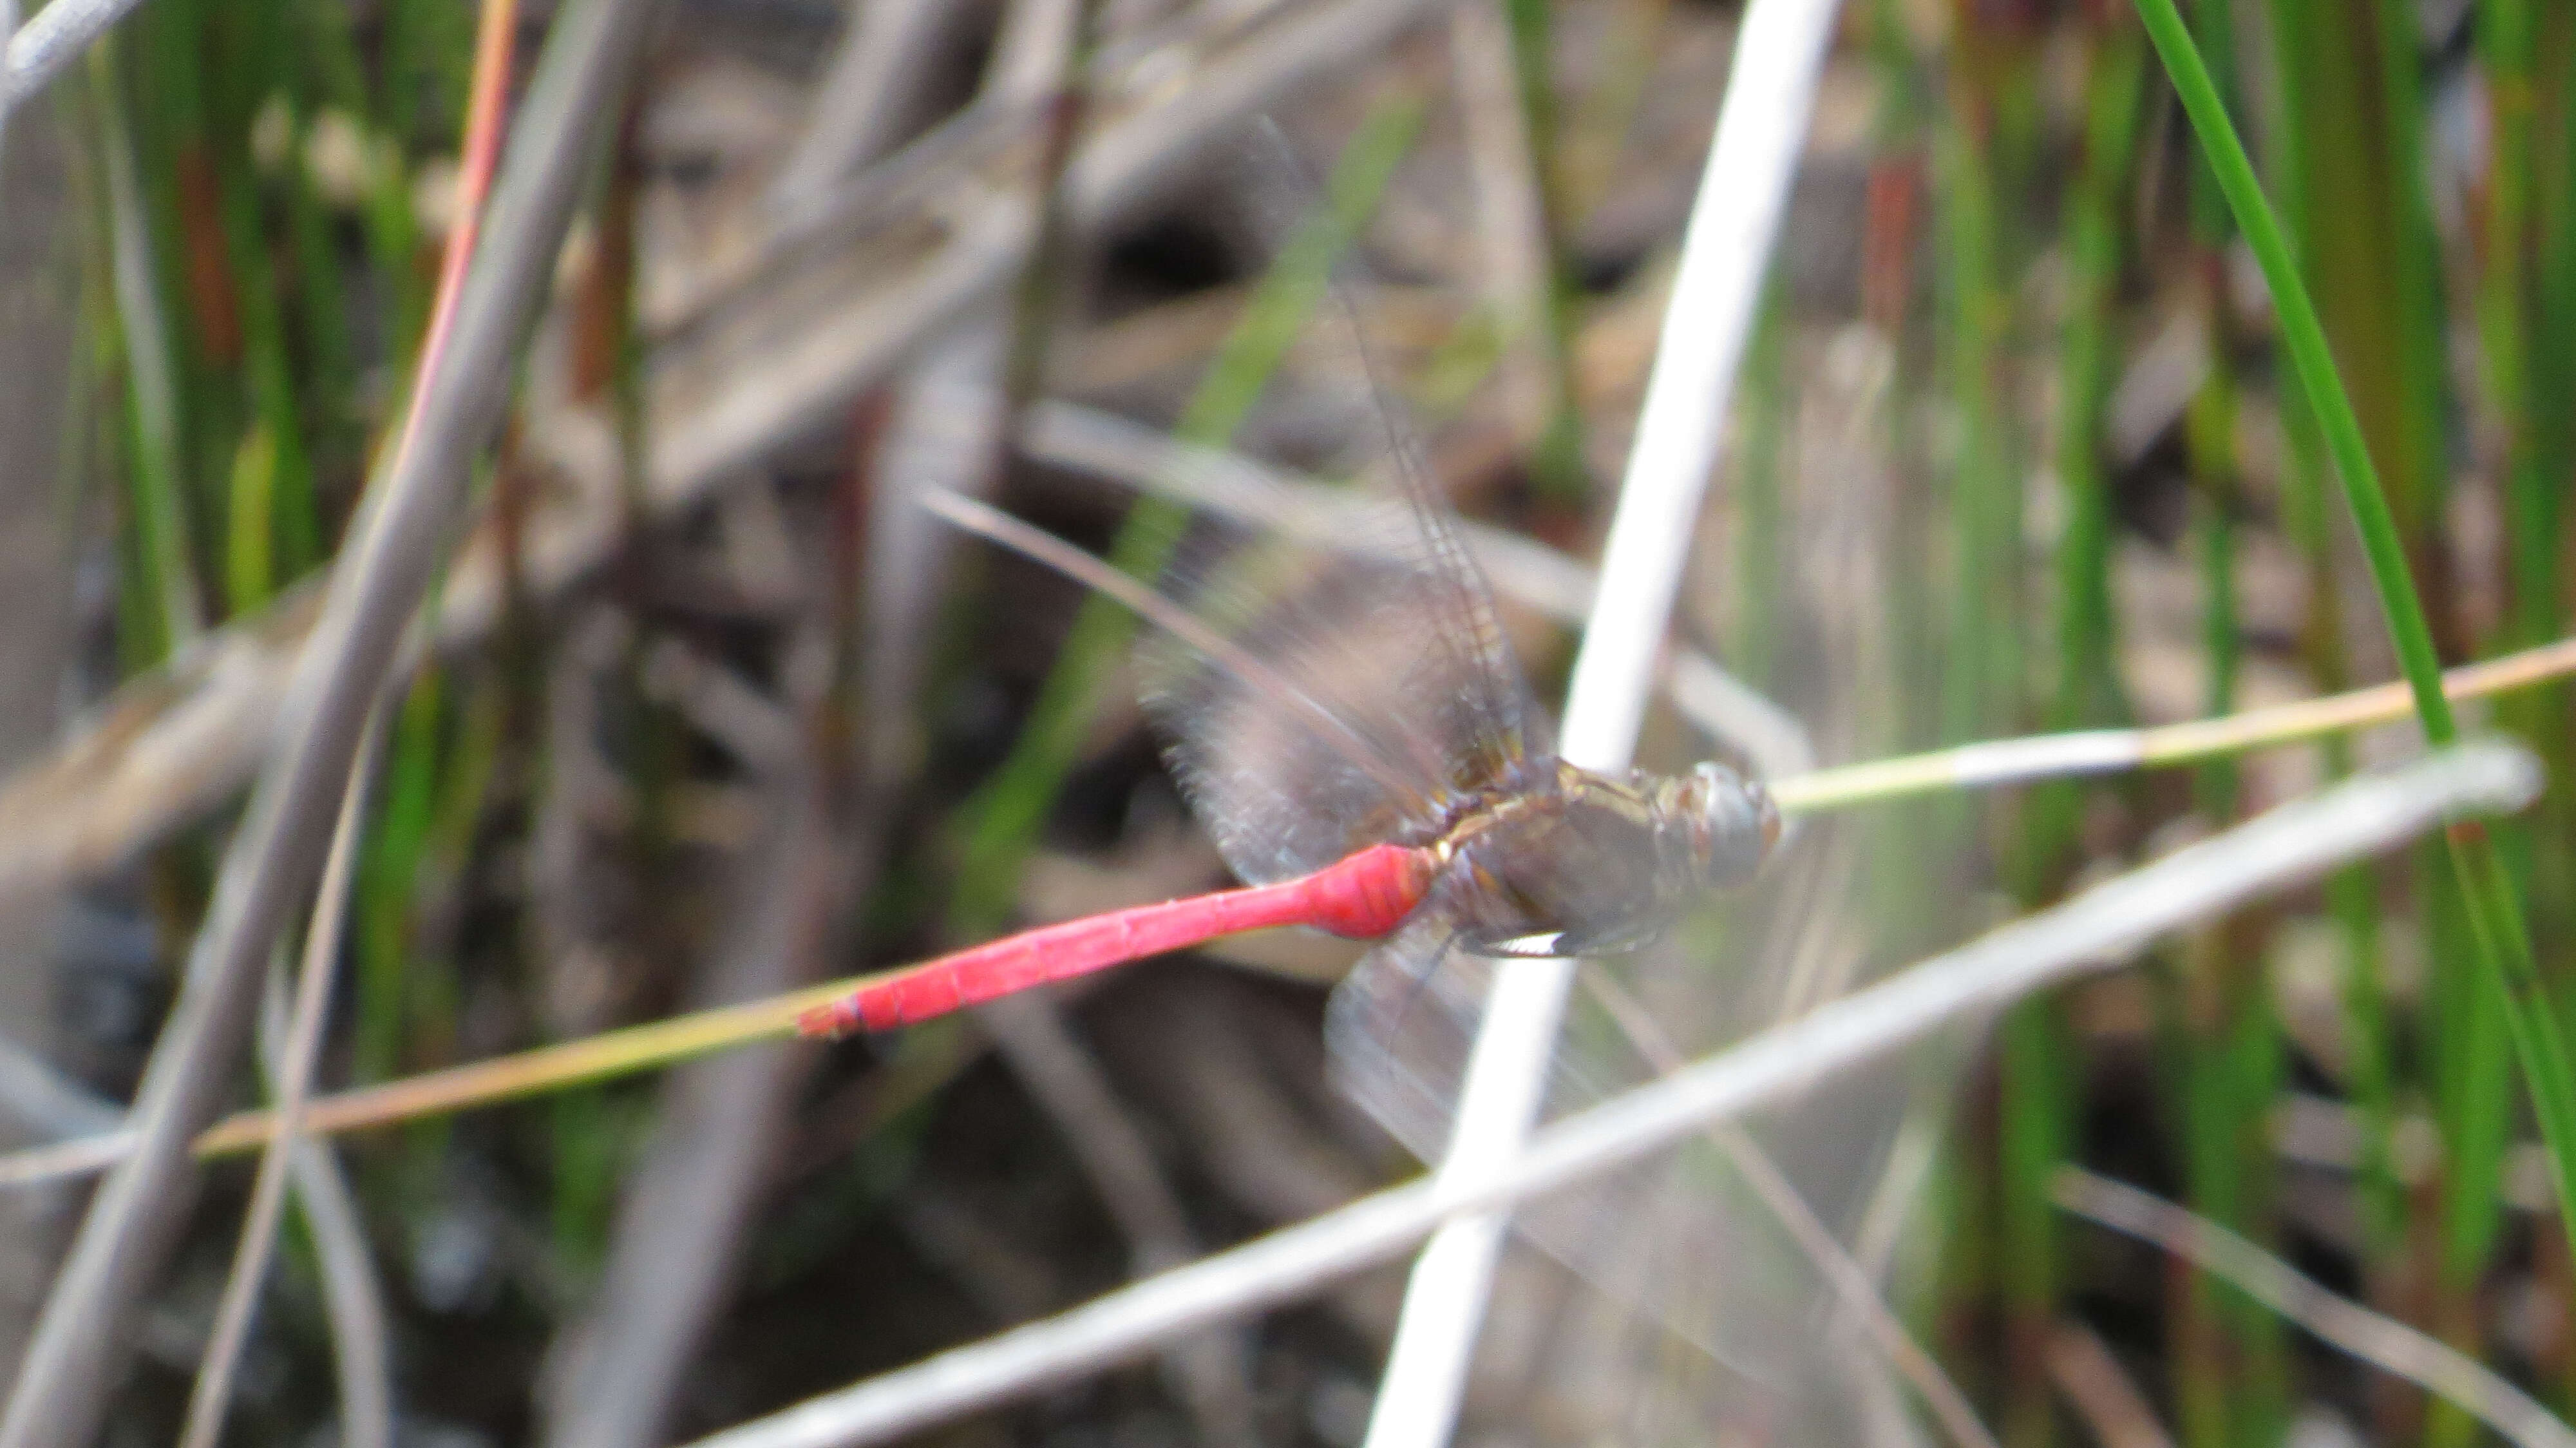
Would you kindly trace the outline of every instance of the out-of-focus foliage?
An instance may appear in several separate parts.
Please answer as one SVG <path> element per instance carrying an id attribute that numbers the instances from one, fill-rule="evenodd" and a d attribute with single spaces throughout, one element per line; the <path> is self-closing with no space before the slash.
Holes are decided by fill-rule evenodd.
<path id="1" fill-rule="evenodd" d="M 1033 405 L 1075 403 L 1319 474 L 1354 466 L 1375 403 L 1343 352 L 1262 337 L 1265 305 L 1298 331 L 1318 272 L 1263 253 L 1264 217 L 1328 204 L 1365 273 L 1349 300 L 1461 511 L 1587 556 L 1608 513 L 1738 18 L 1735 4 L 1511 0 L 1482 32 L 1440 13 L 1281 94 L 1275 114 L 1329 196 L 1284 200 L 1257 169 L 1172 161 L 1149 192 L 1087 198 L 1097 137 L 1273 52 L 1325 7 L 1131 3 L 676 0 L 523 360 L 522 402 L 484 476 L 455 609 L 396 712 L 364 849 L 325 1081 L 371 1083 L 932 953 L 969 935 L 1217 886 L 1223 875 L 1139 724 L 1111 610 L 1031 563 L 942 536 L 903 500 L 929 483 L 970 490 L 1149 571 L 1130 498 L 1036 440 Z M 2195 718 L 2390 677 L 2393 663 L 2320 437 L 2293 394 L 2268 297 L 2125 4 L 1849 0 L 1677 629 L 1794 711 L 1833 761 L 2023 733 Z M 641 1374 L 663 1436 L 698 1433 L 1080 1299 L 1157 1262 L 1316 1213 L 1407 1165 L 1332 1095 L 1315 1029 L 1342 945 L 1258 937 L 1130 971 L 1052 1006 L 1100 1111 L 1050 1097 L 1027 1046 L 958 1023 L 792 1059 L 755 1092 L 625 1081 L 351 1139 L 368 1231 L 392 1298 L 405 1421 L 461 1445 L 564 1435 L 598 1409 L 582 1351 Z M 2181 1444 L 2475 1441 L 2468 1420 L 2327 1356 L 2238 1292 L 2063 1217 L 2049 1183 L 2068 1161 L 2146 1184 L 2511 1376 L 2557 1408 L 2576 1388 L 2576 1287 L 2505 1028 L 2448 864 L 2431 848 L 2202 929 L 2149 961 L 1758 1129 L 2013 1448 L 2102 1435 L 2084 1363 L 2121 1368 Z M 92 600 L 79 706 L 186 693 L 191 645 L 293 635 L 405 397 L 453 204 L 473 14 L 451 0 L 149 0 L 55 92 L 72 177 L 63 264 L 81 316 L 66 433 L 68 515 L 115 579 Z M 2199 0 L 2185 9 L 2293 238 L 2447 663 L 2563 635 L 2576 357 L 2576 13 L 2532 0 Z M 1684 1045 L 1706 1046 L 2398 749 L 2393 732 L 2140 778 L 1886 807 L 1811 830 L 1765 888 L 1681 932 L 1707 970 L 1650 972 L 1647 996 Z M 1630 1311 L 1615 1269 L 1514 1252 L 1482 1345 L 1470 1426 L 1548 1442 L 1809 1442 L 1797 1394 Z M 955 1440 L 1357 1442 L 1397 1283 L 1375 1276 L 1247 1328 L 1213 1364 L 1179 1355 L 960 1429 Z M 88 881 L 65 979 L 151 978 L 203 912 L 218 817 Z M 237 1399 L 236 1441 L 301 1442 L 331 1415 L 331 1361 L 309 1244 L 294 1234 Z M 115 1431 L 169 1434 L 246 1177 L 219 1170 Z M 2576 950 L 2576 819 L 2563 788 L 2495 836 L 2560 1008 Z M 91 1009 L 58 1022 L 62 1058 L 108 1095 L 129 1092 L 149 1027 Z M 1008 222 L 1030 260 L 929 323 L 898 314 Z M 2573 761 L 2562 689 L 2493 710 L 2562 774 Z M 693 1240 L 644 1189 L 660 1165 L 736 1215 Z M 1571 641 L 1511 609 L 1517 651 L 1551 696 Z M 1645 758 L 1673 766 L 1713 747 L 1658 715 Z M 771 190 L 818 151 L 847 160 L 825 195 Z M 1141 1159 L 1158 1209 L 1119 1196 L 1118 1153 Z M 711 1291 L 657 1257 L 683 1240 L 713 1265 Z M 627 1329 L 659 1312 L 685 1324 L 673 1349 Z M 573 542 L 566 497 L 615 526 Z"/>

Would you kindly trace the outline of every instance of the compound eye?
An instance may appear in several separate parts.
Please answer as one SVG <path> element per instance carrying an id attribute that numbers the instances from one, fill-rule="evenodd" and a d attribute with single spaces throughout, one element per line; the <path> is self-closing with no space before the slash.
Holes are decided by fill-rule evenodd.
<path id="1" fill-rule="evenodd" d="M 1756 873 L 1776 842 L 1781 828 L 1778 813 L 1766 791 L 1721 766 L 1704 764 L 1694 771 L 1695 781 L 1704 791 L 1701 805 L 1707 831 L 1708 871 L 1710 883 L 1723 885 L 1743 881 Z"/>

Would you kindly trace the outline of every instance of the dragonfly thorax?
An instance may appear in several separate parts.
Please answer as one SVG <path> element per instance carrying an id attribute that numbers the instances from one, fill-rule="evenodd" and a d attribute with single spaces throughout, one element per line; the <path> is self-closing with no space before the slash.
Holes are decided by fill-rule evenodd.
<path id="1" fill-rule="evenodd" d="M 1465 946 L 1485 953 L 1592 954 L 1627 948 L 1655 937 L 1702 890 L 1742 883 L 1757 871 L 1778 833 L 1778 815 L 1765 790 L 1719 765 L 1704 764 L 1683 776 L 1636 775 L 1618 782 L 1560 762 L 1543 786 L 1493 798 L 1458 818 L 1441 843 L 1451 860 L 1452 902 Z"/>

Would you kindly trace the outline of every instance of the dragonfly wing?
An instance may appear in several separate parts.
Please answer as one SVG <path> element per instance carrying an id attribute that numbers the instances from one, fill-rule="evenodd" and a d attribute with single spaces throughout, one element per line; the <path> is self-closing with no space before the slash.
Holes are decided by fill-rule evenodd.
<path id="1" fill-rule="evenodd" d="M 1195 532 L 1163 587 L 1201 626 L 1192 638 L 1158 629 L 1139 647 L 1146 706 L 1171 743 L 1171 762 L 1200 817 L 1238 874 L 1255 884 L 1308 872 L 1380 840 L 1424 841 L 1444 829 L 1452 800 L 1514 785 L 1550 750 L 1546 725 L 1496 624 L 1488 594 L 1436 504 L 1397 496 L 1352 509 L 1351 548 L 1332 554 L 1207 523 Z"/>
<path id="2" fill-rule="evenodd" d="M 1632 1308 L 1643 1324 L 1697 1348 L 1724 1386 L 1717 1395 L 1775 1422 L 1794 1421 L 1824 1435 L 1799 1441 L 1874 1441 L 1854 1426 L 1877 1406 L 1880 1364 L 1813 1248 L 1782 1216 L 1755 1173 L 1786 1181 L 1828 1236 L 1847 1243 L 1883 1181 L 1892 1139 L 1889 1071 L 1901 1082 L 1910 1067 L 1902 1063 L 1825 1083 L 1748 1121 L 1736 1143 L 1697 1139 L 1668 1155 L 1528 1205 L 1514 1215 L 1518 1233 Z M 1335 1082 L 1389 1133 L 1427 1163 L 1441 1158 L 1490 975 L 1515 963 L 1473 956 L 1456 947 L 1449 918 L 1433 909 L 1365 957 L 1330 1002 L 1328 1033 Z M 1546 1110 L 1552 1118 L 1655 1075 L 1602 994 L 1578 984 L 1551 1071 Z M 1623 959 L 1585 962 L 1586 973 L 1614 969 Z"/>
<path id="3" fill-rule="evenodd" d="M 1514 961 L 1471 953 L 1458 944 L 1455 918 L 1436 897 L 1393 936 L 1365 956 L 1334 992 L 1327 1012 L 1327 1037 L 1334 1083 L 1410 1151 L 1427 1162 L 1438 1160 L 1446 1148 L 1457 1098 L 1494 971 L 1514 969 Z M 1551 1070 L 1550 1114 L 1600 1100 L 1616 1085 L 1562 1052 Z"/>
<path id="4" fill-rule="evenodd" d="M 1455 948 L 1456 926 L 1444 911 L 1426 909 L 1361 960 L 1330 998 L 1326 1023 L 1330 1067 L 1335 1085 L 1408 1150 L 1426 1162 L 1438 1161 L 1444 1149 L 1483 990 L 1494 963 Z"/>

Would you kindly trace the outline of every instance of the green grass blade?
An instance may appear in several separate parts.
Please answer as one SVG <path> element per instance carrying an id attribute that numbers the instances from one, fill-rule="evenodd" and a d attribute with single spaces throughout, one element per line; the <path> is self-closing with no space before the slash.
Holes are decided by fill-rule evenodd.
<path id="1" fill-rule="evenodd" d="M 279 467 L 278 453 L 265 424 L 254 424 L 243 436 L 235 454 L 228 489 L 229 506 L 224 551 L 227 609 L 235 617 L 250 615 L 266 603 L 274 589 L 271 517 L 276 495 Z"/>
<path id="2" fill-rule="evenodd" d="M 414 895 L 438 795 L 445 676 L 437 669 L 425 670 L 409 689 L 395 720 L 380 793 L 382 798 L 360 860 L 353 943 L 357 964 L 353 1074 L 360 1081 L 388 1080 L 402 1070 L 409 1003 L 422 970 L 411 949 Z"/>
<path id="3" fill-rule="evenodd" d="M 2014 563 L 2019 555 L 2017 496 L 2021 481 L 2009 460 L 1998 376 L 2011 300 L 1999 276 L 1999 203 L 1991 141 L 1954 117 L 1936 134 L 1936 173 L 1941 177 L 1944 266 L 1943 362 L 1957 414 L 1959 436 L 1952 473 L 1953 567 L 1941 672 L 1940 714 L 1942 742 L 1955 743 L 2009 728 L 2003 699 L 2019 685 L 2019 652 L 2013 645 L 2020 622 Z"/>
<path id="4" fill-rule="evenodd" d="M 2358 418 L 2343 392 L 2324 331 L 2287 242 L 2264 197 L 2254 171 L 2172 0 L 2135 0 L 2141 17 L 2208 155 L 2210 164 L 2272 291 L 2282 339 L 2309 407 L 2315 414 L 2353 514 L 2398 653 L 2430 742 L 2449 744 L 2457 735 L 2456 723 L 2439 687 L 2439 665 L 2424 612 L 2408 575 L 2402 547 Z"/>
<path id="5" fill-rule="evenodd" d="M 150 641 L 130 655 L 149 662 L 189 643 L 203 630 L 185 488 L 178 392 L 167 316 L 158 282 L 133 137 L 111 47 L 103 43 L 90 53 L 90 68 L 104 162 L 115 295 L 119 317 L 133 441 L 131 499 L 139 596 L 149 601 Z"/>
<path id="6" fill-rule="evenodd" d="M 2056 464 L 2066 521 L 2056 554 L 2058 681 L 2049 724 L 2055 729 L 2108 725 L 2128 716 L 2113 658 L 2114 612 L 2110 589 L 2111 506 L 2103 462 L 2105 418 L 2111 389 L 2112 315 L 2124 259 L 2119 217 L 2142 107 L 2144 46 L 2132 29 L 2117 27 L 2098 41 L 2088 84 L 2085 156 L 2067 208 L 2066 229 L 2072 292 L 2060 351 L 2065 400 Z"/>

